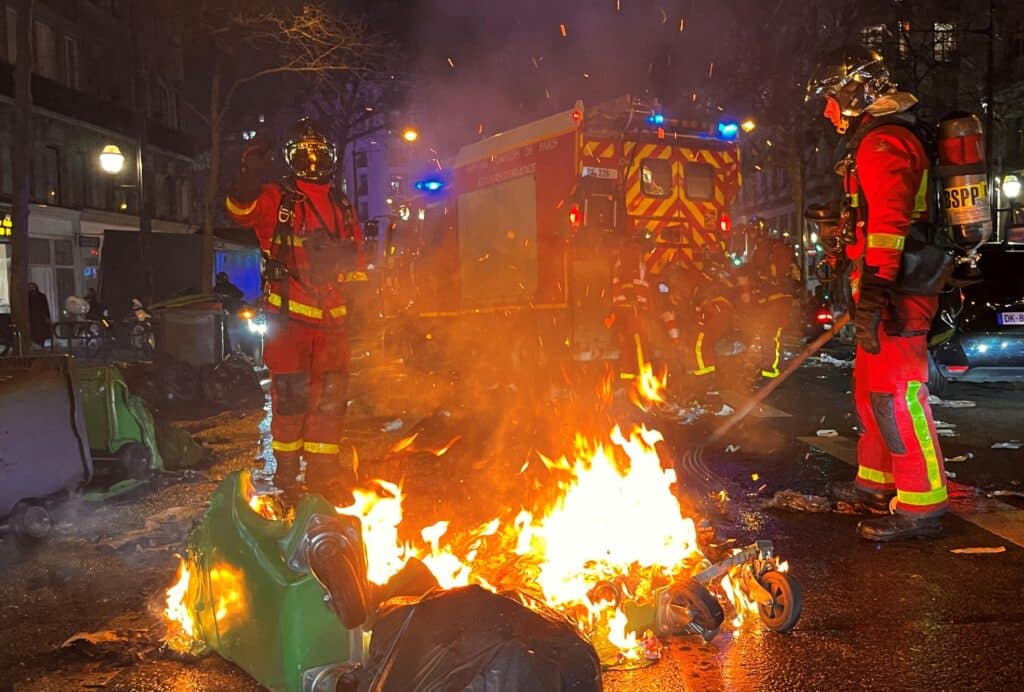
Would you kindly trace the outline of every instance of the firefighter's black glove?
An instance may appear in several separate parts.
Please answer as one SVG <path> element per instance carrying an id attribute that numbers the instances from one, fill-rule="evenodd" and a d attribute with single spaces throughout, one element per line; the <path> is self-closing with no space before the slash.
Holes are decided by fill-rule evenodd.
<path id="1" fill-rule="evenodd" d="M 873 272 L 871 267 L 865 267 L 865 273 L 862 279 L 860 292 L 853 318 L 855 327 L 857 344 L 866 352 L 874 355 L 880 353 L 880 345 L 878 335 L 879 327 L 890 305 L 893 292 L 892 282 L 879 279 Z"/>

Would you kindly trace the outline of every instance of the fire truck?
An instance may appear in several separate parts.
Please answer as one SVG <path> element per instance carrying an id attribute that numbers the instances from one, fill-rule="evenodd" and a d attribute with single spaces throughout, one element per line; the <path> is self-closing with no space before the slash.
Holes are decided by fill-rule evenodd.
<path id="1" fill-rule="evenodd" d="M 417 182 L 418 196 L 398 204 L 384 244 L 384 315 L 399 316 L 428 339 L 460 338 L 472 334 L 484 337 L 484 344 L 507 346 L 524 357 L 566 356 L 584 360 L 608 356 L 615 347 L 605 320 L 611 312 L 612 274 L 615 258 L 625 244 L 646 238 L 654 252 L 649 258 L 657 274 L 659 238 L 672 237 L 669 247 L 689 258 L 730 231 L 729 211 L 740 184 L 738 126 L 731 122 L 712 124 L 667 118 L 656 107 L 628 96 L 587 110 L 581 101 L 575 107 L 462 147 L 449 168 Z"/>

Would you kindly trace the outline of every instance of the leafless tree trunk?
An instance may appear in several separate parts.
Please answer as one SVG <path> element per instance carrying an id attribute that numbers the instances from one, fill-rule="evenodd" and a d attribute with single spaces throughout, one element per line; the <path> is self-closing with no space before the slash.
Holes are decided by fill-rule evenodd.
<path id="1" fill-rule="evenodd" d="M 12 251 L 10 296 L 12 315 L 12 323 L 20 332 L 20 345 L 22 352 L 29 352 L 31 341 L 27 286 L 29 282 L 29 219 L 31 196 L 32 122 L 32 100 L 31 85 L 33 60 L 32 35 L 33 0 L 20 0 L 17 5 L 17 39 L 15 75 L 15 115 L 12 158 L 13 187 L 12 236 Z"/>
<path id="2" fill-rule="evenodd" d="M 210 133 L 209 167 L 204 194 L 203 219 L 202 288 L 205 293 L 212 289 L 214 266 L 214 239 L 215 221 L 214 208 L 218 201 L 222 136 L 221 130 L 223 113 L 220 107 L 221 96 L 220 92 L 223 66 L 220 60 L 216 60 L 211 78 L 210 97 L 210 116 L 208 121 Z"/>

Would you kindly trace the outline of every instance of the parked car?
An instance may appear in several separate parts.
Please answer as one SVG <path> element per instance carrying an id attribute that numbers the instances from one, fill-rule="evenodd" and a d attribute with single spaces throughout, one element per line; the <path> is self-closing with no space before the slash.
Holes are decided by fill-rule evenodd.
<path id="1" fill-rule="evenodd" d="M 932 328 L 929 367 L 929 391 L 941 397 L 950 382 L 1024 382 L 1024 248 L 1013 250 L 993 246 L 982 251 L 981 267 L 983 279 L 978 283 L 942 296 L 940 311 Z"/>

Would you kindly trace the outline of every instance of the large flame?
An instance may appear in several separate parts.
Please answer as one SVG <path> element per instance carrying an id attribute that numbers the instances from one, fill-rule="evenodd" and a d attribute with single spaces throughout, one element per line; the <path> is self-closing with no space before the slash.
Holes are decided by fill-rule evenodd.
<path id="1" fill-rule="evenodd" d="M 403 522 L 403 488 L 398 484 L 378 479 L 355 491 L 353 504 L 336 511 L 360 519 L 368 561 L 368 578 L 382 586 L 412 558 L 421 559 L 444 589 L 475 583 L 495 590 L 513 588 L 529 591 L 574 620 L 581 630 L 628 662 L 642 659 L 654 636 L 633 631 L 623 604 L 651 605 L 655 591 L 681 577 L 692 576 L 710 564 L 699 548 L 694 520 L 682 514 L 674 486 L 679 481 L 673 468 L 665 468 L 657 447 L 664 441 L 660 433 L 640 426 L 624 432 L 616 425 L 604 441 L 577 436 L 572 455 L 550 458 L 537 454 L 558 494 L 548 506 L 496 517 L 472 530 L 453 530 L 449 520 L 418 527 L 419 539 L 402 542 L 398 528 Z M 209 574 L 219 625 L 246 609 L 245 576 L 224 565 L 212 567 Z M 745 591 L 742 567 L 734 568 L 710 587 L 732 603 L 733 625 L 739 627 L 757 613 L 757 602 Z M 166 616 L 191 638 L 195 630 L 187 602 L 189 571 L 183 561 L 176 584 L 168 590 Z M 665 378 L 655 377 L 637 342 L 640 375 L 634 386 L 635 402 L 651 404 L 663 400 Z M 253 496 L 247 500 L 252 509 L 269 519 L 280 519 L 280 506 Z M 413 451 L 416 433 L 395 444 L 392 452 Z M 458 436 L 433 454 L 440 456 L 459 440 Z"/>
<path id="2" fill-rule="evenodd" d="M 176 582 L 166 591 L 166 603 L 164 614 L 169 623 L 173 623 L 168 632 L 168 641 L 180 635 L 189 640 L 195 638 L 195 629 L 193 615 L 186 601 L 190 580 L 190 571 L 187 563 L 183 558 L 179 564 Z"/>

